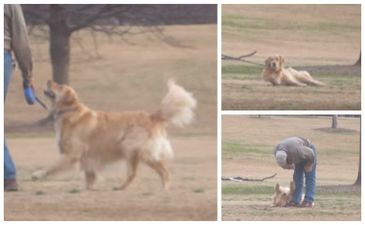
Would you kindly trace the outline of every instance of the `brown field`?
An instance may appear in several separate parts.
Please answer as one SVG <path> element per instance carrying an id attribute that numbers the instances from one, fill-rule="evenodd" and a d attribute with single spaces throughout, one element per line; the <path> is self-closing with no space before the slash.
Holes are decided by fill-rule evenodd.
<path id="1" fill-rule="evenodd" d="M 166 90 L 165 83 L 169 78 L 173 78 L 188 90 L 193 92 L 198 101 L 195 123 L 184 129 L 171 128 L 169 133 L 175 153 L 175 158 L 169 165 L 172 175 L 171 191 L 164 191 L 157 174 L 142 164 L 135 180 L 126 191 L 112 191 L 125 177 L 124 162 L 118 163 L 106 168 L 100 180 L 96 185 L 97 191 L 86 191 L 83 187 L 83 175 L 76 170 L 38 182 L 32 182 L 30 178 L 33 171 L 50 165 L 59 156 L 52 128 L 40 128 L 33 125 L 39 120 L 46 117 L 48 113 L 38 106 L 27 106 L 22 96 L 20 75 L 16 73 L 13 77 L 7 99 L 5 113 L 5 131 L 9 148 L 18 169 L 18 180 L 21 191 L 4 194 L 4 220 L 216 220 L 217 207 L 216 198 L 216 34 L 216 25 L 167 26 L 165 32 L 185 47 L 172 46 L 150 35 L 125 36 L 125 41 L 117 37 L 111 38 L 101 35 L 96 35 L 97 49 L 93 44 L 92 36 L 84 31 L 75 35 L 73 40 L 71 74 L 71 83 L 85 103 L 93 109 L 108 111 L 137 110 L 156 110 Z M 35 59 L 35 77 L 39 94 L 47 79 L 51 79 L 51 70 L 47 53 L 47 41 L 33 37 L 32 42 Z"/>
<path id="2" fill-rule="evenodd" d="M 359 186 L 352 186 L 357 177 L 358 169 L 360 138 L 360 118 L 339 118 L 339 130 L 330 130 L 331 117 L 269 116 L 262 118 L 255 116 L 224 116 L 222 120 L 222 176 L 239 176 L 249 178 L 263 178 L 278 173 L 274 178 L 261 182 L 244 182 L 222 181 L 222 220 L 361 220 L 361 191 Z M 318 155 L 317 174 L 317 191 L 314 209 L 292 209 L 271 207 L 272 202 L 271 197 L 274 193 L 274 189 L 276 182 L 287 187 L 292 177 L 293 170 L 283 170 L 276 163 L 272 151 L 275 146 L 280 140 L 293 135 L 309 138 L 316 146 Z"/>
<path id="3" fill-rule="evenodd" d="M 222 109 L 227 110 L 281 110 L 285 109 L 292 110 L 314 109 L 321 110 L 357 110 L 361 108 L 361 75 L 360 67 L 352 66 L 359 56 L 361 31 L 360 20 L 360 5 L 223 5 L 222 10 L 222 53 L 231 56 L 238 56 L 252 52 L 257 51 L 255 55 L 246 59 L 253 62 L 263 64 L 265 59 L 271 55 L 279 54 L 285 57 L 287 66 L 307 70 L 311 73 L 314 78 L 322 81 L 328 85 L 324 87 L 274 87 L 263 81 L 261 74 L 263 66 L 227 60 L 222 61 Z M 295 19 L 291 18 L 295 12 Z"/>

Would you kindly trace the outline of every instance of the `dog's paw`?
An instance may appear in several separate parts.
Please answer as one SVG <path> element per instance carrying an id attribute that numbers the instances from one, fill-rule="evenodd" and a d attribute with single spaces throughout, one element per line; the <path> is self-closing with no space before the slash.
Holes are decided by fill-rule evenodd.
<path id="1" fill-rule="evenodd" d="M 35 181 L 43 179 L 47 176 L 47 172 L 44 170 L 37 170 L 39 171 L 35 171 L 32 175 L 32 180 Z"/>

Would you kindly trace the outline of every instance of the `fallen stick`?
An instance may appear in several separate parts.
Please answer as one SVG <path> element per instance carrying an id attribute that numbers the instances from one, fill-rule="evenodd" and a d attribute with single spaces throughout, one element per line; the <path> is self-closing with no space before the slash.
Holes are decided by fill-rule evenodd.
<path id="1" fill-rule="evenodd" d="M 255 54 L 256 54 L 257 51 L 254 51 L 248 54 L 242 55 L 238 57 L 234 57 L 222 54 L 222 60 L 241 60 L 243 58 L 253 56 Z"/>
<path id="2" fill-rule="evenodd" d="M 262 182 L 266 180 L 270 179 L 276 176 L 278 174 L 276 173 L 268 177 L 260 178 L 262 179 L 258 178 L 244 178 L 239 176 L 229 177 L 222 177 L 222 180 L 225 181 L 233 181 L 240 182 L 247 181 Z"/>
<path id="3" fill-rule="evenodd" d="M 265 66 L 263 64 L 254 62 L 244 59 L 245 58 L 252 56 L 255 54 L 256 54 L 257 51 L 254 51 L 248 54 L 243 55 L 236 57 L 230 56 L 223 54 L 222 55 L 222 60 L 230 60 L 239 61 L 252 64 L 261 66 Z"/>

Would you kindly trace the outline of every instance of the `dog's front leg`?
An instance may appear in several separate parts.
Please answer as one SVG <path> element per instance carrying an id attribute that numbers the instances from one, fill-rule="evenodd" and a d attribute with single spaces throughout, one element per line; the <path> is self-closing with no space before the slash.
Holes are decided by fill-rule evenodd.
<path id="1" fill-rule="evenodd" d="M 32 175 L 32 180 L 34 181 L 46 178 L 47 176 L 56 174 L 63 171 L 70 169 L 77 161 L 77 159 L 76 158 L 72 158 L 67 156 L 63 156 L 59 161 L 47 170 L 41 170 L 35 171 Z"/>

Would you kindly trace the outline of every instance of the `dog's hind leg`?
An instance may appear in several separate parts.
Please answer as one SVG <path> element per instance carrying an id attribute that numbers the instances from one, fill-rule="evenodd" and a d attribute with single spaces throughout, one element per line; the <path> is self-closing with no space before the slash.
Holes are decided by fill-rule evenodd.
<path id="1" fill-rule="evenodd" d="M 133 180 L 135 177 L 137 172 L 137 168 L 139 163 L 139 158 L 137 153 L 132 156 L 128 158 L 127 157 L 126 163 L 127 161 L 127 177 L 126 181 L 119 187 L 113 189 L 115 190 L 123 190 L 127 188 Z"/>
<path id="2" fill-rule="evenodd" d="M 169 172 L 166 167 L 164 162 L 162 161 L 153 161 L 155 162 L 148 161 L 147 164 L 148 165 L 157 172 L 160 176 L 162 180 L 163 185 L 166 191 L 167 189 L 168 191 L 170 184 L 170 176 Z"/>

